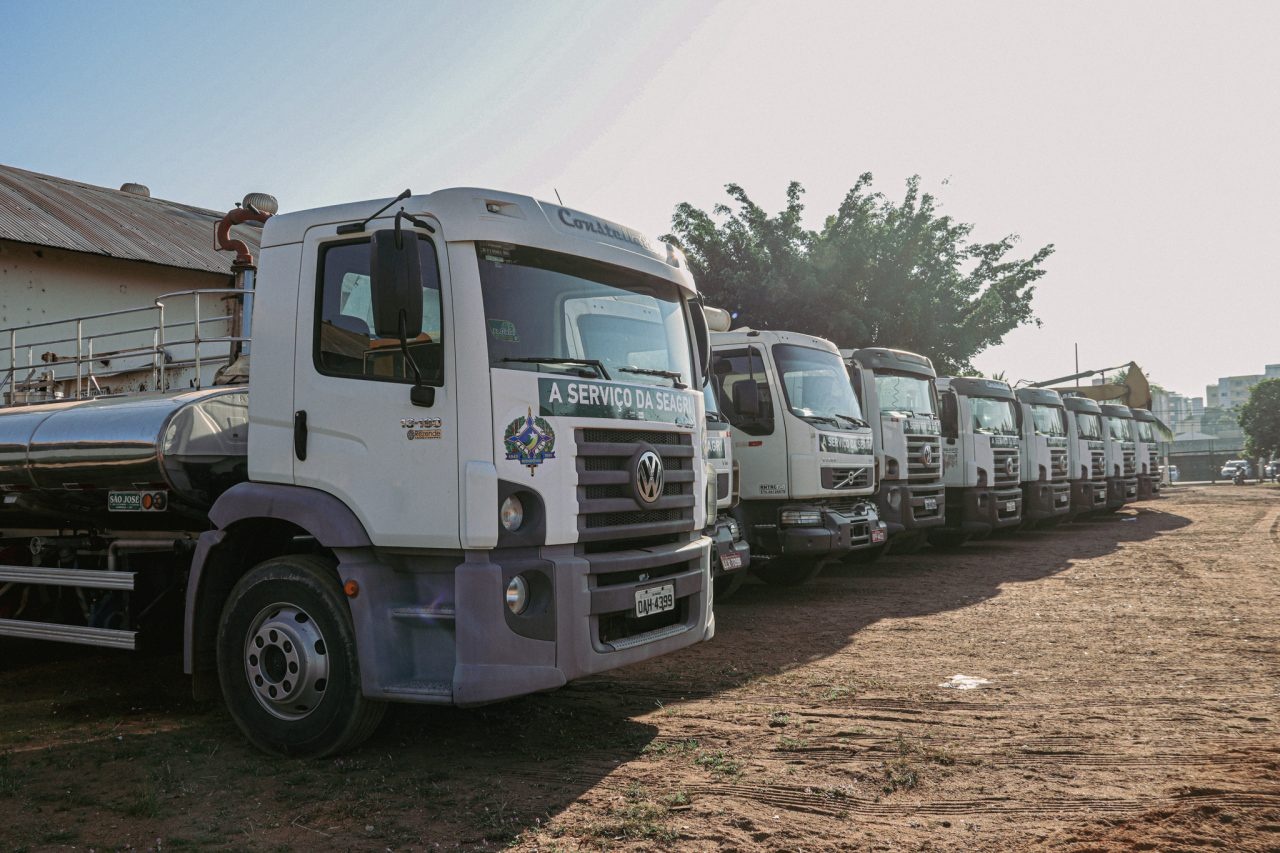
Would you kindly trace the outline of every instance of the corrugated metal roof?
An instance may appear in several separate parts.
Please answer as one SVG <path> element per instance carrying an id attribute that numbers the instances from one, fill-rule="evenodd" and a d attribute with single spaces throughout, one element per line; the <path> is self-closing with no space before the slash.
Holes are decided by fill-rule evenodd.
<path id="1" fill-rule="evenodd" d="M 0 239 L 201 271 L 230 274 L 234 252 L 219 252 L 214 247 L 214 227 L 225 213 L 86 184 L 0 165 Z M 237 226 L 232 233 L 257 253 L 262 229 L 249 226 Z"/>

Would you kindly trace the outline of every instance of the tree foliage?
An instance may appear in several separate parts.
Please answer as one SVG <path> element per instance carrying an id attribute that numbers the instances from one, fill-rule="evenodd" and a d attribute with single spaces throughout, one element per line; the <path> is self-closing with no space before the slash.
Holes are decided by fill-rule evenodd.
<path id="1" fill-rule="evenodd" d="M 1027 258 L 1008 257 L 1018 239 L 1014 234 L 994 242 L 971 242 L 972 226 L 938 213 L 935 196 L 920 191 L 918 175 L 907 180 L 905 198 L 896 203 L 871 190 L 872 174 L 864 173 L 818 232 L 803 228 L 802 187 L 793 181 L 788 187 L 786 208 L 772 217 L 735 184 L 726 186 L 734 205 L 717 204 L 710 214 L 684 202 L 676 207 L 671 238 L 684 249 L 707 302 L 737 313 L 739 324 L 805 332 L 834 340 L 839 346 L 888 346 L 928 354 L 942 373 L 971 372 L 971 358 L 1020 325 L 1037 322 L 1032 313 L 1033 284 L 1044 274 L 1041 264 L 1054 252 L 1048 244 Z"/>
<path id="2" fill-rule="evenodd" d="M 1249 398 L 1239 411 L 1239 423 L 1246 436 L 1246 456 L 1272 458 L 1280 455 L 1280 379 L 1267 379 L 1251 387 Z"/>

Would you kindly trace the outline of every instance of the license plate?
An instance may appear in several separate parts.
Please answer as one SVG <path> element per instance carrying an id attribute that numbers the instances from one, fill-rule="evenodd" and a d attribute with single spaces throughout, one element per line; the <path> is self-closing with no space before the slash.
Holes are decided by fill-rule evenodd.
<path id="1" fill-rule="evenodd" d="M 720 554 L 720 561 L 723 569 L 728 570 L 733 570 L 741 568 L 743 564 L 742 555 L 735 551 L 729 551 Z"/>
<path id="2" fill-rule="evenodd" d="M 927 511 L 932 511 L 936 510 L 938 505 L 936 498 L 925 498 L 923 502 L 923 509 Z"/>
<path id="3" fill-rule="evenodd" d="M 675 609 L 674 585 L 668 584 L 635 591 L 635 615 L 641 618 L 665 611 Z"/>
<path id="4" fill-rule="evenodd" d="M 1057 504 L 1064 504 L 1068 502 L 1069 496 L 1067 495 L 1059 495 L 1056 499 Z"/>
<path id="5" fill-rule="evenodd" d="M 1006 501 L 1004 507 L 1006 512 L 1012 512 L 1016 511 L 1016 501 Z"/>
<path id="6" fill-rule="evenodd" d="M 871 531 L 870 541 L 873 543 L 882 543 L 886 541 L 887 537 L 887 529 L 878 528 Z"/>

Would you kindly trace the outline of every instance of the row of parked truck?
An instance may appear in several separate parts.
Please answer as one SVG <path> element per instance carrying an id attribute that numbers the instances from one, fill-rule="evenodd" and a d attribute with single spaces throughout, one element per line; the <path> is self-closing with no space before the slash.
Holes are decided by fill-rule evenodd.
<path id="1" fill-rule="evenodd" d="M 1148 413 L 985 379 L 937 377 L 927 357 L 880 347 L 847 351 L 804 333 L 730 328 L 728 314 L 703 307 L 681 251 L 609 220 L 526 197 L 487 190 L 457 189 L 276 215 L 271 197 L 251 195 L 219 225 L 219 245 L 236 253 L 234 288 L 175 294 L 145 308 L 0 331 L 0 638 L 59 641 L 127 650 L 177 643 L 198 695 L 220 695 L 244 734 L 262 749 L 286 755 L 326 755 L 354 747 L 374 730 L 388 702 L 475 705 L 556 687 L 572 679 L 668 653 L 714 636 L 714 596 L 729 594 L 749 569 L 769 584 L 801 584 L 833 559 L 873 559 L 887 548 L 953 546 L 1010 525 L 1051 523 L 1156 494 L 1160 477 Z M 263 223 L 258 258 L 228 230 L 249 220 Z M 180 316 L 173 306 L 189 298 L 197 310 Z"/>
<path id="2" fill-rule="evenodd" d="M 722 497 L 720 538 L 736 531 L 763 566 L 755 572 L 769 583 L 800 584 L 833 560 L 871 561 L 890 549 L 907 553 L 927 544 L 949 548 L 1005 528 L 1054 525 L 1078 515 L 1115 511 L 1127 503 L 1159 496 L 1161 475 L 1154 416 L 1147 410 L 1107 404 L 1041 387 L 1011 388 L 1006 382 L 984 378 L 938 377 L 927 356 L 881 347 L 839 350 L 829 341 L 799 333 L 748 329 L 730 330 L 726 313 L 712 310 L 712 366 L 707 398 L 709 429 L 727 438 L 738 480 L 731 496 Z M 718 569 L 725 574 L 751 558 L 736 556 Z"/>

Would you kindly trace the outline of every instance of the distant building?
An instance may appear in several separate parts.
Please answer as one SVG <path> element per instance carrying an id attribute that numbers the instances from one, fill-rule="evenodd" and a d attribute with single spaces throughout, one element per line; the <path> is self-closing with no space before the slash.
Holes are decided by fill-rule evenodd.
<path id="1" fill-rule="evenodd" d="M 1280 364 L 1271 364 L 1264 367 L 1264 374 L 1243 375 L 1220 378 L 1217 384 L 1206 386 L 1205 406 L 1210 407 L 1234 409 L 1242 405 L 1248 400 L 1252 387 L 1265 379 L 1280 378 Z"/>
<path id="2" fill-rule="evenodd" d="M 99 320 L 92 328 L 86 323 L 77 344 L 75 324 L 43 325 L 66 318 L 153 305 L 159 296 L 178 291 L 232 288 L 231 253 L 214 250 L 214 227 L 225 213 L 150 197 L 147 187 L 126 183 L 119 191 L 0 165 L 0 392 L 6 397 L 25 382 L 29 385 L 43 376 L 74 383 L 76 372 L 64 362 L 93 347 L 94 361 L 80 365 L 83 372 L 94 371 L 94 379 L 82 378 L 82 386 L 106 394 L 115 383 L 138 384 L 127 368 L 156 357 L 152 334 L 124 332 L 153 324 L 159 309 Z M 193 299 L 187 295 L 165 301 L 166 343 L 192 337 Z M 201 318 L 225 317 L 231 308 L 224 298 L 202 298 Z M 233 233 L 257 254 L 260 227 L 238 226 Z M 161 347 L 167 363 L 186 357 L 177 345 Z M 201 325 L 205 335 L 227 334 L 213 322 Z M 19 370 L 10 371 L 11 342 Z M 122 354 L 140 348 L 149 348 L 147 356 Z M 216 346 L 201 354 L 215 356 Z"/>

